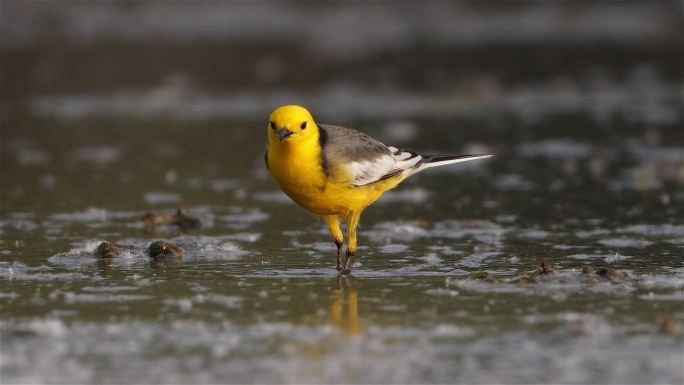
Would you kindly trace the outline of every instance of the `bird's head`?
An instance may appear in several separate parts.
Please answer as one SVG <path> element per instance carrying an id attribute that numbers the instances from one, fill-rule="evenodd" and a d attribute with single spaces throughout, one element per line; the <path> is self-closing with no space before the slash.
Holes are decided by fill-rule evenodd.
<path id="1" fill-rule="evenodd" d="M 303 107 L 295 105 L 287 105 L 278 108 L 271 113 L 268 130 L 269 145 L 277 146 L 282 145 L 292 145 L 305 142 L 317 138 L 318 127 L 309 111 Z"/>

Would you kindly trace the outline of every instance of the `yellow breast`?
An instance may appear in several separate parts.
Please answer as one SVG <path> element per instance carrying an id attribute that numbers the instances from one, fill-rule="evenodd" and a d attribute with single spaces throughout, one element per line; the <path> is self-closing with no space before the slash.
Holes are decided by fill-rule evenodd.
<path id="1" fill-rule="evenodd" d="M 276 146 L 269 146 L 268 157 L 268 170 L 284 192 L 297 203 L 312 212 L 326 215 L 331 214 L 340 209 L 326 196 L 327 184 L 327 178 L 323 169 L 320 147 L 317 142 L 311 141 L 311 143 L 298 143 L 295 147 L 286 143 Z"/>

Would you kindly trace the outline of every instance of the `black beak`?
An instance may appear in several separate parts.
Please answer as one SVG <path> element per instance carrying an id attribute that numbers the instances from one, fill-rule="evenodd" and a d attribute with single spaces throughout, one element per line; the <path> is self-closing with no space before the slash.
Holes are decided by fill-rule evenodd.
<path id="1" fill-rule="evenodd" d="M 277 131 L 277 133 L 278 137 L 281 142 L 286 138 L 293 134 L 294 133 L 290 131 L 284 128 Z"/>

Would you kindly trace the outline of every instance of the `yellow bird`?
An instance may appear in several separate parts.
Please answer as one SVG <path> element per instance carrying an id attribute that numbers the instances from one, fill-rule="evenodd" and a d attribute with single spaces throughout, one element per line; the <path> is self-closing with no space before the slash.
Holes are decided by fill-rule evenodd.
<path id="1" fill-rule="evenodd" d="M 293 104 L 277 108 L 271 115 L 268 130 L 268 145 L 265 156 L 267 168 L 282 190 L 295 202 L 313 214 L 322 217 L 327 224 L 337 249 L 337 270 L 342 269 L 342 274 L 349 274 L 357 248 L 357 229 L 362 211 L 408 177 L 427 168 L 491 157 L 493 155 L 462 155 L 458 156 L 424 155 L 386 145 L 357 130 L 338 126 L 317 123 L 307 109 Z M 344 238 L 340 227 L 341 219 L 347 222 L 348 245 L 344 264 L 342 249 Z"/>

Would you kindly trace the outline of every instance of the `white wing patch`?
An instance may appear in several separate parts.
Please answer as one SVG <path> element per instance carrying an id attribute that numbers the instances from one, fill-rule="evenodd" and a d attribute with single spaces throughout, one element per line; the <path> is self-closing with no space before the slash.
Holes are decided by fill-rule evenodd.
<path id="1" fill-rule="evenodd" d="M 398 149 L 394 147 L 388 147 L 392 154 L 383 154 L 376 158 L 371 160 L 352 162 L 346 165 L 347 170 L 352 174 L 353 180 L 352 186 L 358 187 L 374 183 L 401 173 L 405 171 L 413 168 L 421 161 L 422 157 L 418 154 Z"/>

